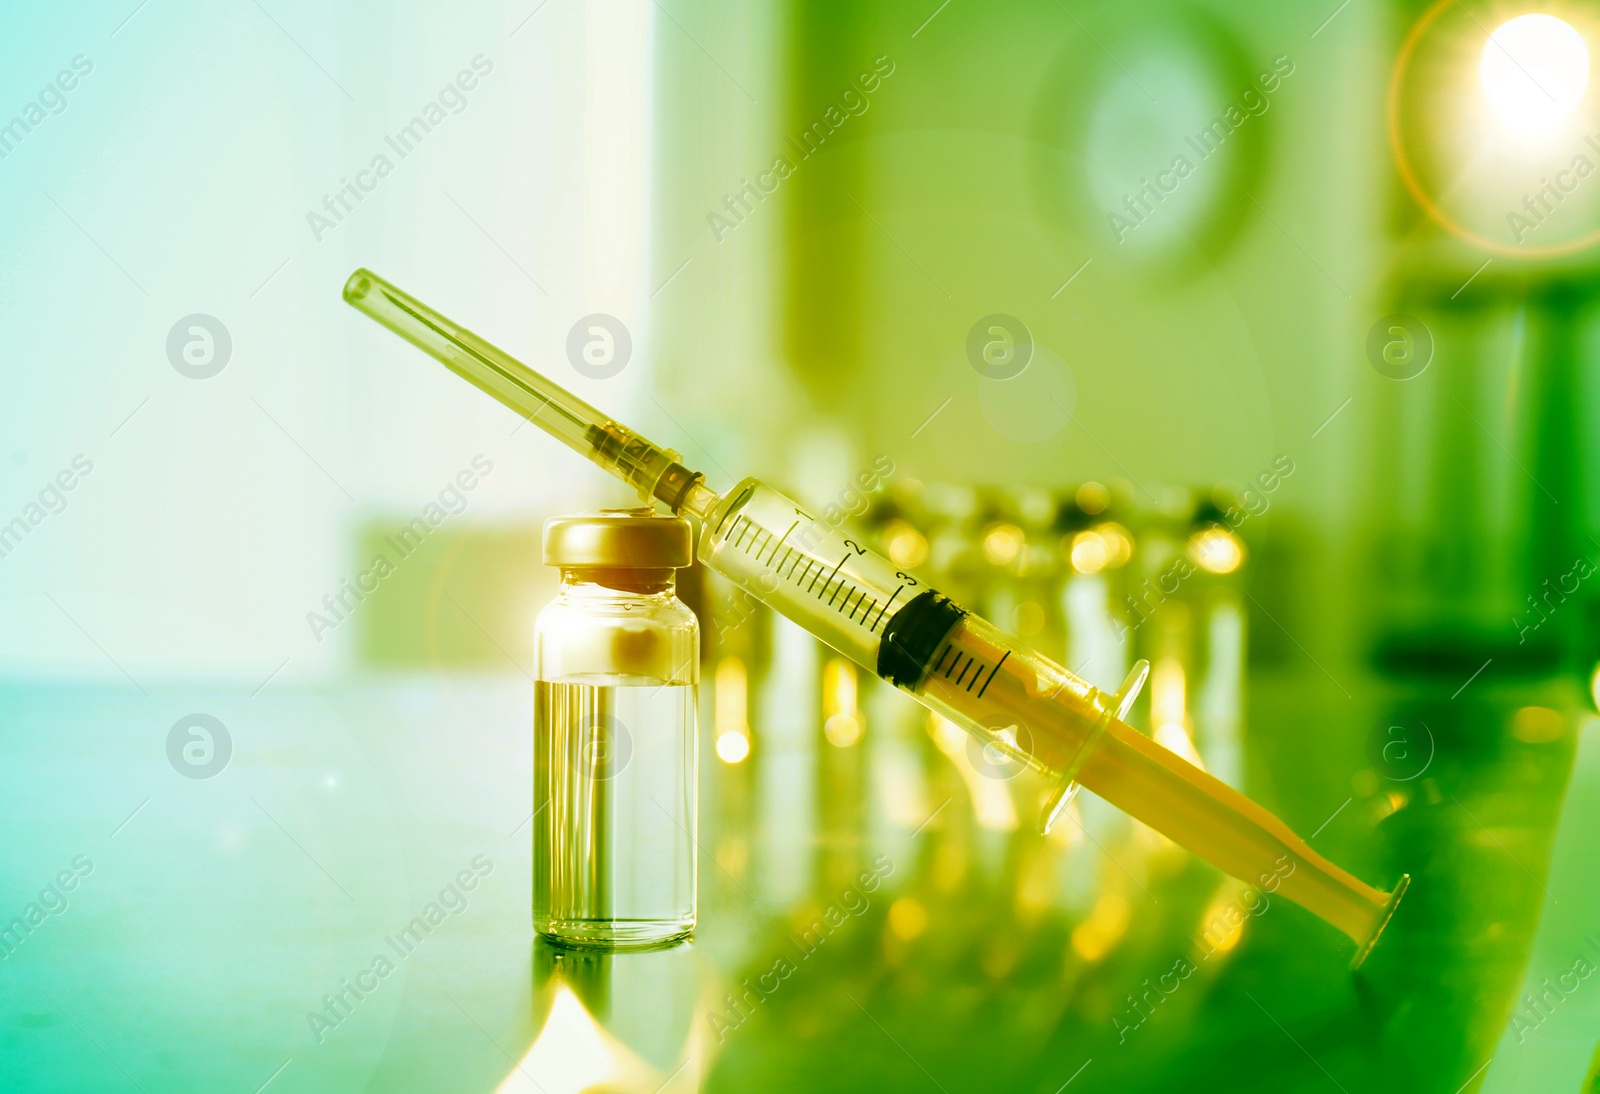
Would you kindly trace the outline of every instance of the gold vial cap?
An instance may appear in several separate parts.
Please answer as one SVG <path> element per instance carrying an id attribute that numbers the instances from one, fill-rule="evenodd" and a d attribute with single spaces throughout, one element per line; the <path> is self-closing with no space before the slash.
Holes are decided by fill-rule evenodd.
<path id="1" fill-rule="evenodd" d="M 687 519 L 659 514 L 649 508 L 632 508 L 565 515 L 548 519 L 543 526 L 543 562 L 550 566 L 608 569 L 677 569 L 689 566 L 693 558 L 691 525 Z"/>

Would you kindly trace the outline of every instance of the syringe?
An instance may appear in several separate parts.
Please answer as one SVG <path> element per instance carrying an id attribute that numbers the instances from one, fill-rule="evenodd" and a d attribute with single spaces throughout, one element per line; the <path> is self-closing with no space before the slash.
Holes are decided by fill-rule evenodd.
<path id="1" fill-rule="evenodd" d="M 793 500 L 749 477 L 720 496 L 673 451 L 659 447 L 366 269 L 358 269 L 345 284 L 344 300 L 443 362 L 446 366 L 638 490 L 641 498 L 700 521 L 700 560 L 823 641 L 1010 757 L 1040 772 L 1055 788 L 1043 811 L 1041 827 L 1048 830 L 1080 784 L 1237 879 L 1268 888 L 1331 923 L 1355 941 L 1357 967 L 1370 952 L 1410 881 L 1404 874 L 1389 894 L 1369 886 L 1319 855 L 1267 810 L 1126 724 L 1123 720 L 1148 672 L 1141 661 L 1115 694 L 1104 693 L 943 596 Z"/>

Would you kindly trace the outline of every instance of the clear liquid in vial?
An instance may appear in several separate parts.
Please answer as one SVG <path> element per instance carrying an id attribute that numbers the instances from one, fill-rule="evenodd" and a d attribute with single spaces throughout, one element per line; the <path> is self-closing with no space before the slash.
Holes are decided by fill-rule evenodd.
<path id="1" fill-rule="evenodd" d="M 535 684 L 534 837 L 533 903 L 535 928 L 555 941 L 584 946 L 635 948 L 668 943 L 687 936 L 694 928 L 696 900 L 696 687 L 634 677 L 592 675 Z"/>

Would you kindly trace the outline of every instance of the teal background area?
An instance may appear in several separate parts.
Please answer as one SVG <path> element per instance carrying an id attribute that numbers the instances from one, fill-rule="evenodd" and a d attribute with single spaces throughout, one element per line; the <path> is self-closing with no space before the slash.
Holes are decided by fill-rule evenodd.
<path id="1" fill-rule="evenodd" d="M 0 555 L 0 932 L 82 855 L 94 868 L 0 963 L 0 1091 L 806 1091 L 1597 1091 L 1600 981 L 1587 979 L 1542 1012 L 1526 998 L 1600 943 L 1595 851 L 1600 585 L 1549 594 L 1577 560 L 1600 557 L 1600 325 L 1592 247 L 1549 258 L 1484 247 L 1432 219 L 1400 178 L 1386 110 L 1397 57 L 1428 4 L 1240 2 L 511 0 L 482 4 L 98 0 L 0 10 L 0 127 L 80 54 L 94 70 L 0 162 L 0 531 L 21 518 L 27 535 Z M 1237 784 L 1363 881 L 1413 886 L 1372 961 L 1352 976 L 1350 940 L 1286 901 L 1250 921 L 1231 949 L 1200 962 L 1194 937 L 1235 884 L 1086 793 L 1074 827 L 1047 838 L 1031 827 L 1047 787 L 1031 774 L 989 787 L 911 701 L 861 674 L 855 746 L 827 738 L 827 651 L 765 611 L 725 633 L 728 588 L 697 568 L 682 579 L 707 635 L 701 715 L 700 927 L 689 947 L 610 957 L 536 944 L 529 926 L 532 618 L 555 586 L 537 543 L 547 516 L 631 503 L 620 485 L 340 302 L 345 278 L 367 265 L 730 486 L 748 473 L 821 508 L 881 456 L 896 468 L 861 525 L 880 547 L 898 515 L 962 548 L 925 566 L 1006 629 L 1045 603 L 1032 643 L 1065 661 L 1063 513 L 1082 483 L 1104 483 L 1142 551 L 1114 588 L 1286 458 L 1296 467 L 1240 532 L 1241 568 L 1174 601 L 1195 620 L 1221 600 L 1238 609 Z M 1566 145 L 1515 156 L 1482 138 L 1474 72 L 1486 29 L 1524 10 L 1497 0 L 1445 10 L 1401 85 L 1402 149 L 1452 216 L 1490 233 Z M 1281 56 L 1294 70 L 1228 142 L 1120 243 L 1108 215 Z M 320 1042 L 308 1018 L 480 854 L 494 867 L 420 946 Z M 494 467 L 382 586 L 323 632 L 310 620 L 478 456 Z M 493 67 L 453 112 L 331 229 L 308 220 L 477 57 Z M 1011 381 L 980 376 L 966 353 L 974 323 L 999 312 L 1028 327 L 1036 358 Z M 617 376 L 585 379 L 566 356 L 573 325 L 596 311 L 621 317 L 636 349 Z M 167 752 L 174 725 L 199 712 L 225 725 L 231 750 L 213 778 L 193 779 Z M 211 379 L 180 375 L 167 347 L 197 313 L 227 329 L 232 353 Z M 882 855 L 895 870 L 814 954 L 796 944 Z M 1427 335 L 1429 367 L 1397 380 L 1372 361 L 1397 318 Z M 1183 957 L 1200 971 L 1125 1038 L 1133 995 Z M 1600 183 L 1590 183 L 1537 238 L 1555 244 L 1600 229 Z M 1432 759 L 1413 780 L 1387 769 L 1390 728 L 1424 725 Z M 1055 570 L 981 561 L 987 534 L 1007 520 Z M 798 141 L 874 68 L 891 72 L 813 153 Z M 733 195 L 782 155 L 794 170 L 724 229 Z M 80 458 L 91 468 L 36 525 L 41 489 Z M 796 971 L 750 1006 L 734 1004 L 783 957 Z M 716 758 L 727 723 L 749 732 L 748 761 Z M 714 682 L 734 659 L 749 676 L 742 707 Z M 1551 9 L 1600 44 L 1592 4 Z M 1062 507 L 1037 520 L 1016 515 L 1031 490 Z M 1600 133 L 1593 78 L 1574 130 Z M 1155 624 L 1121 652 L 1158 656 Z"/>

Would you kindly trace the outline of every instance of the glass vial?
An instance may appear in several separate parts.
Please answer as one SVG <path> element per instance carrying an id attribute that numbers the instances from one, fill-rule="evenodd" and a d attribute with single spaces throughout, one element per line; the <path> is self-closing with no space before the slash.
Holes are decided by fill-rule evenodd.
<path id="1" fill-rule="evenodd" d="M 544 526 L 544 563 L 560 568 L 560 593 L 537 617 L 534 733 L 533 912 L 535 930 L 560 944 L 616 949 L 652 947 L 687 937 L 696 922 L 697 772 L 699 629 L 695 615 L 675 594 L 675 573 L 693 559 L 689 521 L 634 508 L 552 518 Z"/>

